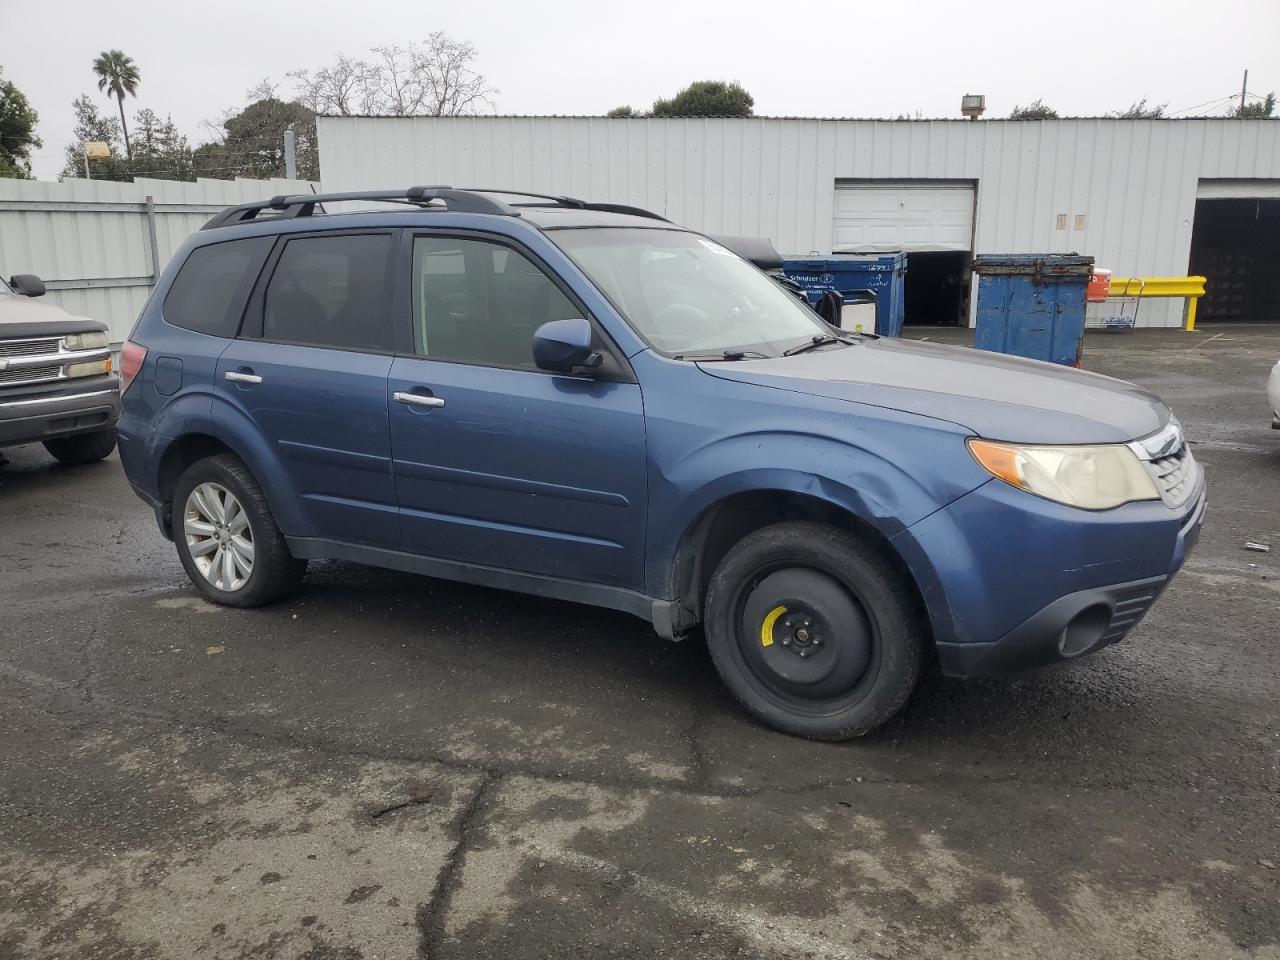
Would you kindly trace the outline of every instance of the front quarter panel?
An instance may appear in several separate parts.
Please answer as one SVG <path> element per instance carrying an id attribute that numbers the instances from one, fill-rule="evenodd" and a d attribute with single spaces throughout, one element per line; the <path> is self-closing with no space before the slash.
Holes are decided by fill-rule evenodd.
<path id="1" fill-rule="evenodd" d="M 966 430 L 949 422 L 709 376 L 690 363 L 668 360 L 646 351 L 632 359 L 643 387 L 650 452 L 650 506 L 647 587 L 652 596 L 671 597 L 670 566 L 685 533 L 707 509 L 732 494 L 774 489 L 811 496 L 846 510 L 876 527 L 887 539 L 985 482 L 988 478 L 966 451 Z"/>

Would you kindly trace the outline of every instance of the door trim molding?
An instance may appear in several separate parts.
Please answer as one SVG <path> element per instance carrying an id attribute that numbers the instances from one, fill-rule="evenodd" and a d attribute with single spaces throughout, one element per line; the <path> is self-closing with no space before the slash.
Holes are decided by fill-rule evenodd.
<path id="1" fill-rule="evenodd" d="M 291 554 L 300 559 L 336 559 L 419 574 L 439 579 L 472 584 L 617 610 L 631 614 L 652 624 L 657 633 L 667 639 L 673 639 L 673 627 L 678 621 L 671 613 L 677 602 L 657 599 L 629 589 L 422 556 L 388 549 L 317 538 L 286 537 Z"/>

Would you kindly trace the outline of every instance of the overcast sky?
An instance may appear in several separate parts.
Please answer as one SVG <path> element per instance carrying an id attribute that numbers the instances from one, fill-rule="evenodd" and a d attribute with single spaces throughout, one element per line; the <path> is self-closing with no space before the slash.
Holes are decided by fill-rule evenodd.
<path id="1" fill-rule="evenodd" d="M 559 0 L 552 2 L 393 0 L 330 4 L 317 0 L 217 0 L 203 3 L 64 0 L 54 4 L 0 0 L 0 65 L 37 108 L 44 147 L 34 159 L 37 177 L 56 178 L 72 135 L 72 99 L 90 92 L 111 115 L 116 107 L 97 91 L 90 64 L 101 50 L 118 47 L 134 58 L 143 77 L 137 99 L 125 102 L 129 117 L 142 106 L 171 117 L 196 142 L 208 138 L 198 124 L 244 102 L 244 92 L 267 76 L 278 79 L 291 69 L 322 66 L 340 52 L 361 55 L 371 46 L 417 39 L 437 29 L 478 46 L 478 69 L 497 87 L 496 112 L 522 114 L 599 114 L 624 102 L 640 108 L 696 79 L 738 80 L 754 95 L 758 115 L 890 117 L 903 114 L 954 118 L 964 92 L 987 94 L 988 116 L 1005 116 L 1015 104 L 1041 98 L 1064 115 L 1099 115 L 1144 98 L 1177 112 L 1237 92 L 1247 66 L 1250 92 L 1280 91 L 1280 0 L 1124 0 L 1042 3 L 1025 0 L 859 0 L 758 3 L 754 2 Z"/>

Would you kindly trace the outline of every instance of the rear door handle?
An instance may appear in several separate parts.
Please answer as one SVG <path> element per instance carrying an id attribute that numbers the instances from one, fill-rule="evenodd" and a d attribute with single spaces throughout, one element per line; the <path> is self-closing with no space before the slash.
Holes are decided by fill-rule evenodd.
<path id="1" fill-rule="evenodd" d="M 262 377 L 254 374 L 231 371 L 227 371 L 224 375 L 225 379 L 229 381 L 253 384 L 259 384 L 263 381 Z"/>
<path id="2" fill-rule="evenodd" d="M 443 407 L 445 404 L 445 400 L 441 398 L 433 396 L 404 392 L 396 392 L 392 395 L 396 401 L 407 404 L 434 408 Z"/>

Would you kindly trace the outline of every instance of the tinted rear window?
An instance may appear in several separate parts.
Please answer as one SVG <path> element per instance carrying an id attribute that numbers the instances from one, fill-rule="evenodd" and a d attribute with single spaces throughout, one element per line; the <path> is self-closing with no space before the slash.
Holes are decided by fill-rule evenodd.
<path id="1" fill-rule="evenodd" d="M 263 314 L 263 339 L 336 348 L 392 352 L 394 348 L 392 317 L 389 305 L 391 254 L 391 237 L 388 233 L 297 238 L 288 242 L 280 256 L 266 290 Z"/>
<path id="2" fill-rule="evenodd" d="M 197 248 L 186 260 L 167 295 L 163 307 L 164 319 L 171 324 L 210 335 L 231 338 L 235 336 L 251 288 L 275 239 L 269 236 L 221 242 Z"/>

